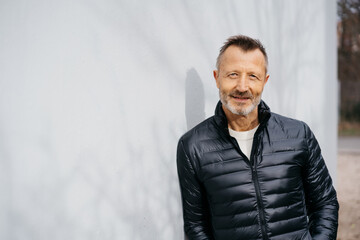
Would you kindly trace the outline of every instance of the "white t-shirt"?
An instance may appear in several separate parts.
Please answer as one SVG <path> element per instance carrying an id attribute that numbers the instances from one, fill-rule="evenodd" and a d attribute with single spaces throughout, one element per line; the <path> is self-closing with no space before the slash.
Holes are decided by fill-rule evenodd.
<path id="1" fill-rule="evenodd" d="M 256 127 L 248 131 L 236 131 L 229 128 L 229 134 L 236 139 L 241 150 L 250 161 L 250 157 L 253 141 L 254 135 L 259 125 Z"/>

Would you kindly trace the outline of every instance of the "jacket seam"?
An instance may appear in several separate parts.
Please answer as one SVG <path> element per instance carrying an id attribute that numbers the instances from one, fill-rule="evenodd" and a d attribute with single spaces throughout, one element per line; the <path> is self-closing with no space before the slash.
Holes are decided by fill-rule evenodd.
<path id="1" fill-rule="evenodd" d="M 307 155 L 307 159 L 310 159 L 310 154 L 311 156 L 309 145 L 308 132 L 306 123 L 305 123 L 301 121 L 301 122 L 303 125 L 305 134 L 306 146 Z M 308 164 L 308 160 L 306 163 L 306 168 Z"/>
<path id="2" fill-rule="evenodd" d="M 183 140 L 180 141 L 181 145 L 181 146 L 183 150 L 186 157 L 186 161 L 187 161 L 189 166 L 196 176 L 197 178 L 197 171 L 194 166 L 185 149 L 183 142 Z"/>

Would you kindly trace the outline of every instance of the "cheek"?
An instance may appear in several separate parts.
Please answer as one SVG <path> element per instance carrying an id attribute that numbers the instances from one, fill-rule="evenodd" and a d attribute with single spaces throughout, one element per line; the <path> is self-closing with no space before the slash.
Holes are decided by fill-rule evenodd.
<path id="1" fill-rule="evenodd" d="M 258 94 L 262 93 L 264 86 L 264 84 L 262 84 L 256 83 L 258 84 L 254 84 L 252 87 L 253 94 L 254 93 Z"/>
<path id="2" fill-rule="evenodd" d="M 236 85 L 235 81 L 227 80 L 223 80 L 225 79 L 221 80 L 221 82 L 219 82 L 219 84 L 218 88 L 223 91 L 230 91 L 234 89 L 235 87 L 236 89 Z"/>

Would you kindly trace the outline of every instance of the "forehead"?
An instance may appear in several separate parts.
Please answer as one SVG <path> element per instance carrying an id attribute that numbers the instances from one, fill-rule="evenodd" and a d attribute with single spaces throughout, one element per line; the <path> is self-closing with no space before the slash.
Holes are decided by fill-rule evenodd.
<path id="1" fill-rule="evenodd" d="M 220 68 L 226 68 L 230 67 L 241 66 L 262 69 L 266 70 L 266 63 L 265 58 L 262 52 L 258 49 L 251 50 L 245 51 L 240 48 L 236 46 L 229 46 L 222 55 L 220 63 Z"/>

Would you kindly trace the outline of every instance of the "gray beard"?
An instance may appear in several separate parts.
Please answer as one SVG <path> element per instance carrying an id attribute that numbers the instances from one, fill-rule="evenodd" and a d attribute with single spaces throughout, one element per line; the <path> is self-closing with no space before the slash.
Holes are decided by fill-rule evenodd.
<path id="1" fill-rule="evenodd" d="M 241 109 L 237 109 L 236 106 L 234 106 L 228 103 L 227 99 L 228 95 L 224 94 L 220 91 L 219 92 L 220 99 L 223 105 L 231 112 L 236 115 L 242 116 L 246 116 L 250 113 L 260 104 L 261 98 L 261 94 L 257 97 L 254 99 L 252 99 L 252 103 L 249 107 Z"/>

